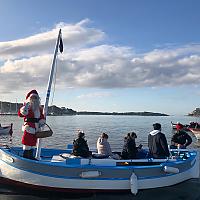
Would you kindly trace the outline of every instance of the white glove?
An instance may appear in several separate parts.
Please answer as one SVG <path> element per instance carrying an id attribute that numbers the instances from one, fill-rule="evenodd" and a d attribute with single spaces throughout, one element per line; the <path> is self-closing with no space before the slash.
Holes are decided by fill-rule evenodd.
<path id="1" fill-rule="evenodd" d="M 20 113 L 25 116 L 28 115 L 28 111 L 30 107 L 30 103 L 28 102 L 24 104 L 25 105 L 20 108 Z"/>
<path id="2" fill-rule="evenodd" d="M 24 112 L 26 112 L 27 113 L 30 107 L 30 102 L 26 102 L 28 103 L 25 103 L 24 108 Z"/>

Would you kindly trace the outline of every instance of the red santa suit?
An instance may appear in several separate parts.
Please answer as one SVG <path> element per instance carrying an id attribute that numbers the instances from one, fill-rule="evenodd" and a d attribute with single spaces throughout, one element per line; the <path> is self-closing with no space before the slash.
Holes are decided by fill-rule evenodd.
<path id="1" fill-rule="evenodd" d="M 26 101 L 23 106 L 19 109 L 18 114 L 19 117 L 23 117 L 24 119 L 24 123 L 22 127 L 22 129 L 24 133 L 22 139 L 22 144 L 26 146 L 36 146 L 37 140 L 36 136 L 35 138 L 35 133 L 39 131 L 41 127 L 41 126 L 45 124 L 45 118 L 44 120 L 43 110 L 41 106 L 37 109 L 34 112 L 32 109 L 30 105 L 30 97 L 35 96 L 37 96 L 39 100 L 39 98 L 38 94 L 36 90 L 33 90 L 29 92 L 26 97 Z"/>

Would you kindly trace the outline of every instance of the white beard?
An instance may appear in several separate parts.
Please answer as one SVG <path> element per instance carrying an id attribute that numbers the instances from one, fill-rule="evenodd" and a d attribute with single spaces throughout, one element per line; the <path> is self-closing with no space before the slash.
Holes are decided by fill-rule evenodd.
<path id="1" fill-rule="evenodd" d="M 31 100 L 30 103 L 31 107 L 34 112 L 39 110 L 40 106 L 40 101 L 37 99 L 33 99 L 35 100 Z"/>

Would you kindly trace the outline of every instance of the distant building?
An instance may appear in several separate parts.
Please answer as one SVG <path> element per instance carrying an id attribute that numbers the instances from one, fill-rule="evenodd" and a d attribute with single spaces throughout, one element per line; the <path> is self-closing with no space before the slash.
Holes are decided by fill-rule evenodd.
<path id="1" fill-rule="evenodd" d="M 17 114 L 18 110 L 23 104 L 21 103 L 15 103 L 0 101 L 0 114 Z"/>
<path id="2" fill-rule="evenodd" d="M 0 114 L 3 115 L 17 115 L 17 113 L 20 107 L 24 106 L 23 105 L 22 103 L 16 103 L 6 102 L 0 101 Z M 54 105 L 53 106 L 49 106 L 48 109 L 48 115 L 74 115 L 76 114 L 76 110 L 75 112 L 74 110 L 63 107 L 60 108 Z M 44 107 L 43 104 L 42 107 Z"/>

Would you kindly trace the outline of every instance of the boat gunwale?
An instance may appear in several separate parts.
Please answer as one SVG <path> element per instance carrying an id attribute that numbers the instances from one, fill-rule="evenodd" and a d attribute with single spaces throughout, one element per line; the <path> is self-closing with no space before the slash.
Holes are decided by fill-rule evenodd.
<path id="1" fill-rule="evenodd" d="M 123 160 L 119 160 L 109 159 L 110 162 L 111 161 L 115 161 L 116 165 L 106 165 L 106 162 L 105 163 L 105 165 L 96 165 L 91 163 L 91 160 L 99 160 L 103 162 L 104 161 L 108 161 L 109 160 L 104 159 L 93 159 L 86 158 L 88 159 L 82 158 L 68 158 L 71 159 L 77 159 L 81 160 L 83 159 L 89 162 L 87 163 L 89 164 L 81 164 L 81 162 L 77 164 L 67 164 L 66 161 L 68 159 L 61 161 L 55 162 L 51 162 L 51 160 L 46 161 L 42 160 L 38 161 L 36 160 L 32 160 L 24 158 L 19 155 L 12 153 L 9 148 L 0 148 L 0 149 L 4 154 L 8 154 L 12 159 L 14 157 L 24 162 L 31 162 L 35 164 L 40 164 L 44 165 L 57 167 L 72 168 L 86 169 L 89 168 L 101 168 L 106 169 L 104 168 L 113 169 L 142 169 L 159 168 L 163 166 L 164 165 L 168 165 L 172 166 L 173 165 L 180 164 L 188 162 L 192 162 L 193 159 L 194 161 L 197 155 L 197 152 L 193 150 L 193 151 L 190 152 L 190 158 L 189 156 L 186 160 L 172 159 L 161 159 L 151 159 L 153 158 L 147 159 L 141 159 Z M 159 160 L 160 164 L 150 165 L 143 165 L 139 166 L 131 165 L 117 165 L 117 163 L 125 162 L 130 163 L 139 163 L 137 162 L 146 163 L 157 163 Z M 9 163 L 11 165 L 16 167 L 17 166 L 13 163 Z M 2 160 L 3 161 L 7 163 L 6 161 Z M 195 155 L 192 154 L 195 153 Z"/>
<path id="2" fill-rule="evenodd" d="M 26 172 L 38 175 L 50 177 L 54 178 L 71 179 L 79 179 L 96 180 L 129 180 L 129 178 L 116 178 L 118 177 L 110 178 L 101 178 L 97 177 L 89 178 L 71 177 L 67 176 L 55 175 L 44 173 L 42 173 L 30 170 L 25 170 L 22 168 L 13 166 L 11 163 L 8 163 L 2 160 L 0 161 L 2 161 L 9 165 L 11 165 L 13 167 Z M 189 170 L 195 166 L 196 162 L 196 159 L 195 162 L 188 168 L 176 174 L 172 173 L 167 173 L 163 175 L 155 176 L 142 176 L 138 177 L 138 180 L 151 179 L 163 178 L 171 176 L 176 176 L 177 174 L 181 174 L 188 171 Z M 158 165 L 160 166 L 156 166 L 157 168 L 161 168 L 164 166 Z M 125 170 L 129 169 L 133 169 L 131 168 L 125 168 L 124 166 Z M 96 169 L 99 166 L 95 166 Z M 116 169 L 117 165 L 115 168 Z M 118 167 L 117 169 L 119 169 Z M 104 166 L 103 167 L 104 169 Z"/>

